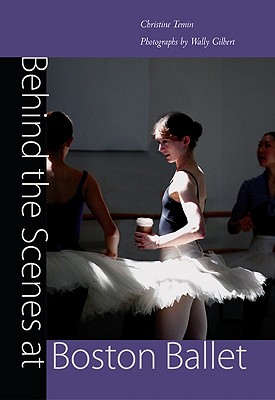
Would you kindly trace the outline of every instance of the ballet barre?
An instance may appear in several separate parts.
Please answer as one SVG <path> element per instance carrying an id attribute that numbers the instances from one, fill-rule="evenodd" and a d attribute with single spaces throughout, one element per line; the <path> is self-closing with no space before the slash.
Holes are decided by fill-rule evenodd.
<path id="1" fill-rule="evenodd" d="M 119 213 L 111 212 L 110 214 L 113 220 L 135 220 L 140 217 L 152 218 L 154 221 L 160 219 L 160 214 L 154 213 Z M 231 211 L 217 211 L 205 211 L 203 215 L 206 221 L 213 218 L 225 218 L 229 219 L 231 215 Z M 247 249 L 241 248 L 232 248 L 227 247 L 225 248 L 217 248 L 205 249 L 206 252 L 210 250 L 218 254 L 241 251 Z M 83 221 L 91 221 L 95 220 L 94 216 L 90 213 L 83 213 Z"/>
<path id="2" fill-rule="evenodd" d="M 134 220 L 140 217 L 153 218 L 151 219 L 156 220 L 160 219 L 160 214 L 152 213 L 110 213 L 113 220 Z M 203 214 L 205 218 L 205 219 L 212 218 L 228 218 L 232 215 L 230 211 L 207 211 Z M 84 213 L 83 216 L 83 220 L 95 220 L 94 216 L 90 213 Z"/>

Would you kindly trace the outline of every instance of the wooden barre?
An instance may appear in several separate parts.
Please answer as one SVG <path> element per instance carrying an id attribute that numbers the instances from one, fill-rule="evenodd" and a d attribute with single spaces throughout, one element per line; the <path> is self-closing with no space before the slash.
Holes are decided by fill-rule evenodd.
<path id="1" fill-rule="evenodd" d="M 152 218 L 153 220 L 157 220 L 160 218 L 160 214 L 148 213 L 110 213 L 113 220 L 134 220 L 139 217 L 143 217 Z M 232 212 L 228 211 L 206 211 L 208 212 L 204 212 L 204 215 L 205 219 L 212 218 L 230 218 Z M 241 248 L 216 248 L 210 250 L 215 252 L 214 253 L 218 254 L 229 253 L 246 250 L 247 249 Z M 83 216 L 83 220 L 95 220 L 94 216 L 90 213 L 84 213 Z"/>
<path id="2" fill-rule="evenodd" d="M 134 220 L 137 218 L 142 217 L 151 218 L 154 220 L 156 220 L 160 218 L 160 214 L 148 213 L 110 213 L 113 220 Z M 230 211 L 206 211 L 208 212 L 204 212 L 204 216 L 206 219 L 211 218 L 228 218 L 232 215 Z M 84 213 L 83 216 L 83 220 L 95 220 L 94 216 L 90 213 Z"/>

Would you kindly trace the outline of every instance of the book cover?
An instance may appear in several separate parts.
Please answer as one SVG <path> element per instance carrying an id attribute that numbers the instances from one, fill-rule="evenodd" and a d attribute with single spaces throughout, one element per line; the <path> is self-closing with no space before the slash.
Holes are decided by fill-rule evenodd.
<path id="1" fill-rule="evenodd" d="M 274 339 L 252 340 L 210 338 L 206 341 L 119 340 L 107 337 L 91 339 L 67 340 L 60 338 L 47 341 L 46 326 L 46 243 L 47 239 L 45 198 L 45 111 L 60 104 L 73 116 L 83 140 L 76 142 L 71 159 L 77 166 L 79 159 L 90 166 L 90 151 L 104 189 L 112 212 L 144 212 L 144 206 L 134 204 L 136 182 L 130 180 L 131 174 L 145 176 L 135 171 L 140 160 L 158 162 L 151 155 L 154 150 L 147 136 L 155 119 L 169 108 L 183 106 L 206 121 L 207 136 L 199 150 L 200 159 L 213 178 L 209 178 L 209 209 L 231 208 L 241 178 L 258 172 L 257 164 L 242 152 L 243 162 L 239 162 L 238 149 L 253 156 L 258 134 L 274 125 L 274 82 L 275 72 L 274 23 L 274 3 L 270 0 L 264 0 L 260 3 L 240 2 L 160 0 L 130 2 L 125 0 L 97 2 L 85 0 L 66 2 L 62 0 L 41 5 L 36 2 L 4 2 L 1 14 L 1 77 L 5 123 L 3 127 L 3 151 L 4 247 L 9 249 L 9 255 L 3 262 L 2 319 L 3 376 L 0 394 L 2 400 L 160 399 L 274 399 L 273 377 Z M 89 111 L 87 89 L 100 90 L 88 78 L 91 70 L 96 82 L 105 79 L 101 102 L 117 105 L 106 110 L 113 126 L 98 125 L 105 133 L 91 142 L 87 130 L 93 121 Z M 132 165 L 123 171 L 129 182 L 129 200 L 123 211 L 119 208 L 122 203 L 106 178 L 106 170 L 98 168 L 99 159 L 107 150 L 113 162 L 123 151 L 124 157 L 116 163 L 121 172 L 123 161 L 132 157 Z M 148 197 L 153 199 L 148 205 L 148 213 L 157 213 L 154 194 L 147 178 L 139 182 L 148 186 Z M 127 117 L 136 120 L 134 128 L 144 133 L 139 138 L 137 133 L 129 140 Z M 226 172 L 232 161 L 242 166 L 242 171 L 236 170 L 234 177 Z M 121 256 L 135 255 L 127 242 L 123 243 Z M 127 134 L 112 140 L 122 123 Z M 124 102 L 120 94 L 128 93 L 129 87 L 135 95 Z M 162 179 L 166 182 L 172 171 L 165 169 Z M 223 152 L 215 155 L 217 163 L 212 161 L 216 145 Z M 245 142 L 235 133 L 245 131 Z M 111 182 L 118 184 L 121 177 Z M 218 191 L 215 182 L 222 186 Z M 237 128 L 237 121 L 243 124 Z"/>

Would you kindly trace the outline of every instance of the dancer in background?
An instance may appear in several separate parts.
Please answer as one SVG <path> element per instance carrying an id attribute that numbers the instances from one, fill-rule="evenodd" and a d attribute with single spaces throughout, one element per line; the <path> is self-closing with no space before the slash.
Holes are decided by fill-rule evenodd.
<path id="1" fill-rule="evenodd" d="M 164 261 L 138 261 L 117 257 L 117 251 L 119 235 L 116 227 L 112 221 L 99 189 L 93 177 L 89 175 L 84 179 L 85 173 L 75 170 L 64 163 L 71 141 L 71 123 L 66 115 L 53 112 L 47 114 L 48 150 L 49 154 L 48 177 L 49 182 L 48 203 L 49 250 L 47 254 L 47 293 L 70 296 L 78 287 L 85 290 L 86 300 L 81 316 L 81 323 L 85 323 L 86 319 L 109 312 L 113 313 L 130 311 L 134 313 L 149 314 L 154 310 L 164 309 L 165 320 L 173 329 L 160 329 L 162 325 L 158 323 L 156 337 L 166 339 L 182 339 L 186 330 L 184 325 L 187 318 L 191 323 L 188 328 L 189 338 L 204 339 L 206 334 L 206 322 L 204 308 L 204 303 L 239 297 L 253 300 L 263 293 L 261 274 L 243 269 L 228 269 L 217 256 L 205 256 L 194 240 L 204 237 L 204 223 L 201 212 L 206 196 L 202 171 L 196 165 L 192 155 L 192 147 L 199 136 L 197 130 L 193 131 L 193 123 L 189 123 L 183 130 L 176 114 L 176 136 L 180 130 L 182 138 L 173 139 L 174 129 L 165 131 L 164 137 L 159 138 L 164 153 L 168 161 L 182 160 L 180 166 L 190 168 L 189 172 L 180 171 L 175 176 L 170 188 L 176 188 L 179 197 L 174 201 L 183 208 L 187 218 L 176 215 L 175 224 L 179 223 L 180 234 L 176 231 L 160 236 L 151 236 L 137 237 L 137 244 L 143 248 L 155 248 L 171 246 Z M 81 209 L 85 200 L 100 223 L 106 235 L 106 250 L 103 254 L 84 251 L 79 245 L 79 229 L 82 220 Z M 75 302 L 65 302 L 68 317 Z M 183 120 L 191 121 L 188 117 L 183 116 Z M 183 178 L 183 187 L 178 186 Z M 52 146 L 58 139 L 58 146 Z M 187 248 L 180 243 L 188 243 Z M 163 221 L 163 230 L 167 224 Z M 166 309 L 171 310 L 166 315 Z M 173 321 L 174 316 L 178 321 Z"/>
<path id="2" fill-rule="evenodd" d="M 240 268 L 232 271 L 225 266 L 222 258 L 214 254 L 208 255 L 204 254 L 199 244 L 199 240 L 205 237 L 205 225 L 203 214 L 206 198 L 206 189 L 203 170 L 198 166 L 195 158 L 194 149 L 202 132 L 201 124 L 192 120 L 188 115 L 178 112 L 172 112 L 163 116 L 154 126 L 153 134 L 159 145 L 159 150 L 169 163 L 175 163 L 176 171 L 162 197 L 162 211 L 159 226 L 159 235 L 152 235 L 136 232 L 135 239 L 137 246 L 142 249 L 161 249 L 161 260 L 166 260 L 167 269 L 170 273 L 171 282 L 178 280 L 178 285 L 184 287 L 183 295 L 178 297 L 171 307 L 166 307 L 157 310 L 156 321 L 156 339 L 206 339 L 207 327 L 207 321 L 205 307 L 205 295 L 220 302 L 225 298 L 234 298 L 235 294 L 241 297 L 247 297 L 254 300 L 254 289 L 258 286 L 257 279 L 263 279 L 258 275 L 253 275 L 248 271 Z M 167 297 L 170 290 L 173 291 L 173 286 L 168 280 L 167 285 Z M 179 260 L 178 270 L 174 270 L 176 260 Z"/>
<path id="3" fill-rule="evenodd" d="M 265 296 L 258 299 L 253 303 L 245 301 L 243 309 L 244 313 L 244 321 L 243 339 L 260 339 L 263 322 L 265 314 L 270 297 L 272 287 L 275 288 L 275 132 L 268 132 L 263 135 L 258 144 L 257 155 L 259 165 L 264 168 L 264 172 L 258 176 L 244 181 L 239 190 L 236 202 L 233 208 L 231 216 L 228 222 L 228 232 L 233 235 L 243 232 L 252 232 L 253 235 L 251 241 L 248 251 L 233 253 L 224 255 L 227 265 L 234 267 L 240 265 L 248 269 L 261 272 L 266 277 Z"/>
<path id="4" fill-rule="evenodd" d="M 94 176 L 86 171 L 80 171 L 68 165 L 65 160 L 73 140 L 73 125 L 69 117 L 60 111 L 47 112 L 47 152 L 49 156 L 47 162 L 47 180 L 49 184 L 47 188 L 47 228 L 49 239 L 47 245 L 48 256 L 50 260 L 54 252 L 70 250 L 82 251 L 79 241 L 84 202 L 87 205 L 104 232 L 106 249 L 102 252 L 109 257 L 116 258 L 118 254 L 119 232 L 111 217 L 102 195 L 100 188 Z M 86 277 L 76 268 L 67 268 L 66 262 L 55 269 L 51 262 L 48 262 L 48 280 L 47 284 L 48 292 L 48 337 L 74 338 L 76 333 L 82 310 L 86 300 L 88 288 Z M 75 257 L 71 253 L 72 263 Z"/>

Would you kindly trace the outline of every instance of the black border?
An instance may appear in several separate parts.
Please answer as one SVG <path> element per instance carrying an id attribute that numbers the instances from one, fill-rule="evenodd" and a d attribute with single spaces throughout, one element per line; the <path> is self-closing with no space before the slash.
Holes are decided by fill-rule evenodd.
<path id="1" fill-rule="evenodd" d="M 5 111 L 3 112 L 4 120 L 2 128 L 2 199 L 3 203 L 2 230 L 4 235 L 3 252 L 7 254 L 2 260 L 3 276 L 1 295 L 2 321 L 1 325 L 2 351 L 2 366 L 4 370 L 4 375 L 1 380 L 1 399 L 26 400 L 41 400 L 46 399 L 46 276 L 45 245 L 44 240 L 35 244 L 40 248 L 43 255 L 40 264 L 42 272 L 39 278 L 42 290 L 39 300 L 41 311 L 39 318 L 41 325 L 41 330 L 32 329 L 26 332 L 22 329 L 22 304 L 26 301 L 22 296 L 23 290 L 21 270 L 23 264 L 21 252 L 25 245 L 21 237 L 22 228 L 30 229 L 34 232 L 39 228 L 46 227 L 45 207 L 42 207 L 42 214 L 37 218 L 29 219 L 21 215 L 21 206 L 25 201 L 22 197 L 22 174 L 30 168 L 34 170 L 39 167 L 45 169 L 45 159 L 29 160 L 23 159 L 21 151 L 22 141 L 22 78 L 27 73 L 23 71 L 21 58 L 0 58 L 2 97 Z M 41 352 L 39 356 L 44 362 L 39 369 L 38 364 L 29 364 L 22 368 L 22 362 L 27 359 L 22 357 L 22 344 L 27 341 L 41 344 Z M 45 135 L 41 134 L 36 141 L 40 144 L 42 149 L 45 150 Z M 39 74 L 43 83 L 43 91 L 46 87 L 46 73 L 42 71 Z M 45 189 L 39 199 L 45 205 Z"/>

